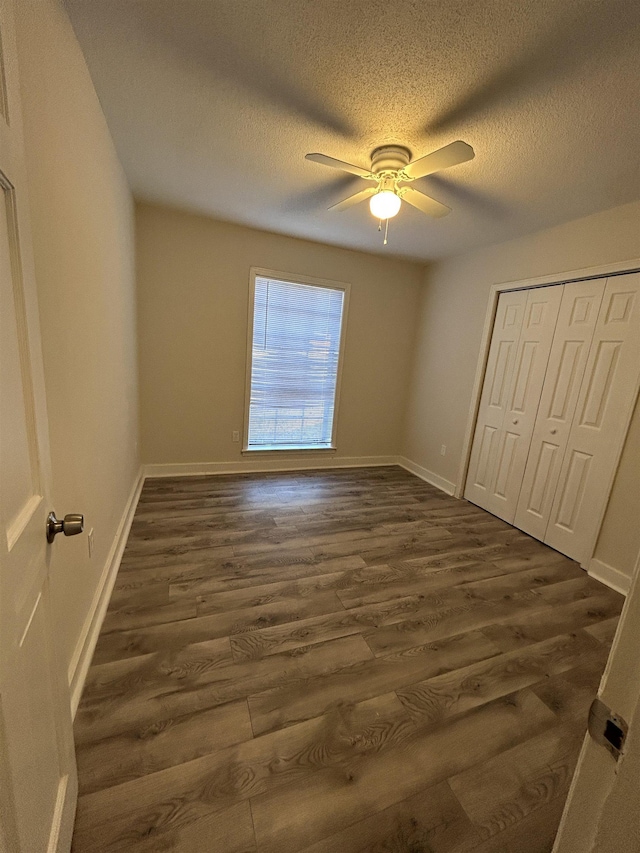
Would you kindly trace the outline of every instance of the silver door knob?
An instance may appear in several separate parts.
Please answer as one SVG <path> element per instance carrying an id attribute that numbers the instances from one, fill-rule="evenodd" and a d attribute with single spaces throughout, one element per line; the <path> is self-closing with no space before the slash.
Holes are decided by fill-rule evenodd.
<path id="1" fill-rule="evenodd" d="M 84 518 L 82 514 L 66 514 L 63 520 L 57 519 L 53 511 L 48 514 L 46 525 L 46 534 L 48 543 L 52 543 L 55 537 L 58 533 L 63 532 L 65 536 L 72 536 L 83 532 L 84 524 Z"/>

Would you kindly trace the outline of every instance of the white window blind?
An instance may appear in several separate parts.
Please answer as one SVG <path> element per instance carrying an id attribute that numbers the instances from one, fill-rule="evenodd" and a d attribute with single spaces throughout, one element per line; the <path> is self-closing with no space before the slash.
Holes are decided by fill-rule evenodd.
<path id="1" fill-rule="evenodd" d="M 247 449 L 276 449 L 327 448 L 332 446 L 332 440 L 344 297 L 344 291 L 336 288 L 294 283 L 256 276 L 253 321 L 251 379 Z"/>

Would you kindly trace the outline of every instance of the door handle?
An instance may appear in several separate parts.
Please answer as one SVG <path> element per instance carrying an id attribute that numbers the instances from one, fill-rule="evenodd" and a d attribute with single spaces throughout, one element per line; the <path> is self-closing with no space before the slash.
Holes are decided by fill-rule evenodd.
<path id="1" fill-rule="evenodd" d="M 557 429 L 556 428 L 552 428 L 550 431 L 551 434 L 554 435 L 557 433 Z"/>
<path id="2" fill-rule="evenodd" d="M 58 533 L 63 532 L 65 536 L 72 536 L 83 532 L 84 524 L 84 516 L 81 514 L 68 514 L 61 520 L 57 519 L 54 511 L 48 514 L 46 525 L 46 535 L 48 543 L 52 543 L 55 537 Z"/>

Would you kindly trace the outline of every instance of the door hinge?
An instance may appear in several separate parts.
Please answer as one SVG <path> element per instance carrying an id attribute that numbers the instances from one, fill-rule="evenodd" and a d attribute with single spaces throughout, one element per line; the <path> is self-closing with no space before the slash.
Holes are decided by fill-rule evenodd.
<path id="1" fill-rule="evenodd" d="M 589 712 L 588 729 L 591 736 L 597 743 L 605 747 L 617 761 L 622 752 L 628 731 L 628 726 L 625 720 L 618 715 L 613 713 L 609 707 L 604 704 L 600 698 L 596 697 L 592 704 Z"/>

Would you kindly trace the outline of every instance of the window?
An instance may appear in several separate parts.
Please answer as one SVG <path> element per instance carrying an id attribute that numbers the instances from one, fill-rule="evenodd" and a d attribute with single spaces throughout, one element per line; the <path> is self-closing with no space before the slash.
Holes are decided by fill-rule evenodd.
<path id="1" fill-rule="evenodd" d="M 245 450 L 330 449 L 334 447 L 335 419 L 342 337 L 348 286 L 305 279 L 286 280 L 264 271 L 252 271 L 252 319 L 250 331 L 250 361 L 248 413 L 245 443 Z"/>

